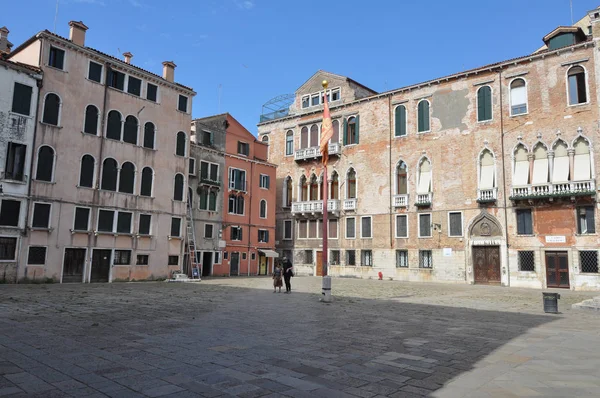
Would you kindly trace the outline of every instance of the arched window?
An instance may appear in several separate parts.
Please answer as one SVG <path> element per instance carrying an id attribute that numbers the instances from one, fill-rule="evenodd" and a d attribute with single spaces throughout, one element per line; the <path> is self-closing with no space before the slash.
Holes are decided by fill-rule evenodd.
<path id="1" fill-rule="evenodd" d="M 533 177 L 532 184 L 545 184 L 548 182 L 549 166 L 547 151 L 546 147 L 543 144 L 539 143 L 533 149 L 534 156 L 533 173 Z"/>
<path id="2" fill-rule="evenodd" d="M 587 93 L 586 76 L 585 69 L 580 66 L 572 66 L 568 71 L 568 93 L 569 105 L 575 105 L 580 104 L 587 103 Z"/>
<path id="3" fill-rule="evenodd" d="M 144 133 L 144 137 L 143 146 L 146 148 L 154 149 L 155 135 L 155 126 L 152 122 L 149 122 L 145 123 Z"/>
<path id="4" fill-rule="evenodd" d="M 108 158 L 103 161 L 101 184 L 101 189 L 106 190 L 112 191 L 116 191 L 117 183 L 118 166 L 117 161 L 111 158 Z"/>
<path id="5" fill-rule="evenodd" d="M 138 127 L 138 121 L 136 117 L 130 115 L 126 117 L 125 122 L 124 128 L 123 141 L 132 144 L 137 145 Z"/>
<path id="6" fill-rule="evenodd" d="M 406 107 L 403 105 L 398 105 L 395 110 L 395 136 L 397 137 L 406 136 Z"/>
<path id="7" fill-rule="evenodd" d="M 173 199 L 177 201 L 183 201 L 184 181 L 184 177 L 183 175 L 178 173 L 175 177 L 174 184 L 174 192 Z"/>
<path id="8" fill-rule="evenodd" d="M 293 183 L 292 178 L 288 176 L 284 181 L 284 193 L 283 191 L 284 202 L 283 206 L 286 207 L 291 207 L 292 201 L 293 188 L 292 183 Z"/>
<path id="9" fill-rule="evenodd" d="M 428 158 L 423 158 L 419 165 L 419 179 L 417 187 L 417 194 L 427 194 L 431 192 L 431 181 L 432 175 L 431 168 L 431 164 Z"/>
<path id="10" fill-rule="evenodd" d="M 339 135 L 340 125 L 339 120 L 333 120 L 332 123 L 333 134 L 331 139 L 331 143 L 339 143 Z"/>
<path id="11" fill-rule="evenodd" d="M 486 85 L 479 88 L 477 92 L 477 117 L 479 122 L 484 121 L 492 120 L 492 104 L 491 87 Z"/>
<path id="12" fill-rule="evenodd" d="M 86 154 L 81 158 L 80 173 L 79 186 L 84 187 L 93 188 L 94 173 L 95 165 L 95 160 L 93 156 Z"/>
<path id="13" fill-rule="evenodd" d="M 583 181 L 591 179 L 591 163 L 590 148 L 589 143 L 586 139 L 582 137 L 578 137 L 573 144 L 575 150 L 574 161 L 574 172 L 573 181 Z"/>
<path id="14" fill-rule="evenodd" d="M 359 143 L 359 116 L 351 116 L 345 121 L 344 126 L 344 145 L 351 145 Z"/>
<path id="15" fill-rule="evenodd" d="M 262 138 L 262 142 L 268 145 L 269 143 L 269 139 L 268 135 L 264 135 Z"/>
<path id="16" fill-rule="evenodd" d="M 44 103 L 43 120 L 42 118 L 43 123 L 58 126 L 59 122 L 59 118 L 61 103 L 59 96 L 53 93 L 50 93 L 46 95 Z"/>
<path id="17" fill-rule="evenodd" d="M 563 140 L 559 140 L 553 145 L 554 151 L 553 169 L 552 176 L 552 182 L 557 183 L 568 182 L 569 180 L 570 169 L 567 144 Z"/>
<path id="18" fill-rule="evenodd" d="M 402 161 L 399 161 L 396 168 L 396 195 L 404 195 L 408 193 L 408 186 L 407 182 L 408 176 L 406 163 Z"/>
<path id="19" fill-rule="evenodd" d="M 177 133 L 176 148 L 176 155 L 181 156 L 185 156 L 186 150 L 186 134 L 181 131 Z"/>
<path id="20" fill-rule="evenodd" d="M 527 113 L 527 89 L 525 80 L 521 78 L 517 78 L 511 82 L 510 87 L 510 94 L 511 116 L 513 116 Z"/>
<path id="21" fill-rule="evenodd" d="M 209 197 L 208 210 L 211 211 L 216 211 L 217 197 L 217 191 L 215 190 L 211 190 L 209 193 Z"/>
<path id="22" fill-rule="evenodd" d="M 318 180 L 315 174 L 314 173 L 311 177 L 310 182 L 310 201 L 315 201 L 319 199 L 318 194 L 319 185 Z"/>
<path id="23" fill-rule="evenodd" d="M 495 163 L 493 154 L 489 150 L 485 149 L 482 152 L 480 156 L 480 171 L 479 188 L 480 190 L 491 189 L 496 186 L 494 166 Z"/>
<path id="24" fill-rule="evenodd" d="M 294 139 L 293 132 L 294 131 L 290 130 L 286 132 L 286 156 L 293 155 L 294 149 Z"/>
<path id="25" fill-rule="evenodd" d="M 314 147 L 319 146 L 319 129 L 317 125 L 313 124 L 310 129 L 310 147 Z"/>
<path id="26" fill-rule="evenodd" d="M 88 105 L 86 108 L 85 116 L 84 129 L 84 133 L 95 135 L 97 135 L 98 129 L 98 123 L 99 111 L 97 107 L 93 105 Z"/>
<path id="27" fill-rule="evenodd" d="M 126 162 L 122 164 L 119 177 L 119 192 L 133 194 L 134 192 L 135 167 L 131 162 Z"/>
<path id="28" fill-rule="evenodd" d="M 142 170 L 141 182 L 140 195 L 150 197 L 152 196 L 153 176 L 153 170 L 149 167 L 144 167 Z"/>
<path id="29" fill-rule="evenodd" d="M 302 175 L 302 176 L 299 183 L 300 183 L 300 189 L 299 196 L 300 201 L 308 201 L 308 188 L 306 176 Z"/>
<path id="30" fill-rule="evenodd" d="M 514 157 L 515 164 L 514 166 L 513 179 L 513 183 L 512 185 L 517 187 L 522 186 L 526 186 L 529 182 L 529 168 L 528 151 L 521 143 L 515 148 Z"/>
<path id="31" fill-rule="evenodd" d="M 36 180 L 41 181 L 52 182 L 54 163 L 54 156 L 55 154 L 54 149 L 48 146 L 41 146 L 38 151 L 38 157 L 36 173 Z"/>
<path id="32" fill-rule="evenodd" d="M 339 200 L 339 178 L 338 174 L 335 170 L 332 174 L 331 180 L 331 184 L 330 199 L 337 200 Z"/>
<path id="33" fill-rule="evenodd" d="M 430 106 L 429 101 L 425 100 L 421 100 L 418 104 L 418 132 L 426 132 L 430 131 Z"/>
<path id="34" fill-rule="evenodd" d="M 351 168 L 348 170 L 347 177 L 347 199 L 350 199 L 357 198 L 356 174 L 355 169 Z"/>
<path id="35" fill-rule="evenodd" d="M 303 128 L 302 126 L 300 137 L 300 148 L 303 149 L 308 148 L 309 146 L 309 142 L 308 127 L 304 126 Z"/>
<path id="36" fill-rule="evenodd" d="M 113 110 L 108 113 L 106 137 L 112 139 L 117 140 L 121 140 L 122 121 L 121 114 L 117 111 Z"/>
<path id="37" fill-rule="evenodd" d="M 262 218 L 267 218 L 267 203 L 264 199 L 260 201 L 260 208 L 259 217 Z"/>

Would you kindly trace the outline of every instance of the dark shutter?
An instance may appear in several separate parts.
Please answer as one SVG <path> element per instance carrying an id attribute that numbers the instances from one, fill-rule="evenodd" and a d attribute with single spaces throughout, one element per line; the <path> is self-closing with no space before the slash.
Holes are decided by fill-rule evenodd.
<path id="1" fill-rule="evenodd" d="M 18 226 L 19 223 L 20 209 L 21 202 L 14 200 L 4 199 L 1 201 L 0 214 L 0 225 L 5 226 Z"/>
<path id="2" fill-rule="evenodd" d="M 18 113 L 22 115 L 30 116 L 31 107 L 32 87 L 15 82 L 14 86 L 12 106 L 12 112 Z"/>
<path id="3" fill-rule="evenodd" d="M 190 158 L 189 160 L 188 167 L 188 173 L 192 175 L 196 174 L 195 173 L 195 160 L 194 158 Z"/>
<path id="4" fill-rule="evenodd" d="M 355 144 L 359 144 L 359 134 L 360 130 L 359 125 L 360 116 L 358 114 L 355 118 Z"/>
<path id="5" fill-rule="evenodd" d="M 267 231 L 269 230 L 265 231 L 265 242 L 269 242 L 269 231 Z"/>
<path id="6" fill-rule="evenodd" d="M 123 141 L 132 144 L 137 145 L 138 123 L 138 121 L 133 115 L 127 116 L 125 121 L 124 128 Z"/>
<path id="7" fill-rule="evenodd" d="M 114 211 L 105 210 L 101 210 L 99 211 L 98 222 L 98 231 L 105 232 L 113 232 L 114 216 Z"/>
<path id="8" fill-rule="evenodd" d="M 135 166 L 130 162 L 125 162 L 121 168 L 119 182 L 119 192 L 133 194 L 134 192 L 134 182 Z"/>
<path id="9" fill-rule="evenodd" d="M 209 210 L 212 211 L 216 211 L 217 194 L 216 192 L 211 190 L 209 194 Z"/>
<path id="10" fill-rule="evenodd" d="M 205 162 L 202 161 L 201 163 L 200 174 L 201 180 L 207 180 L 209 175 L 209 164 Z"/>
<path id="11" fill-rule="evenodd" d="M 425 237 L 430 236 L 430 227 L 431 229 L 430 215 L 420 215 L 419 218 L 420 235 L 421 237 Z"/>
<path id="12" fill-rule="evenodd" d="M 185 133 L 181 131 L 177 133 L 176 146 L 176 155 L 183 156 L 185 156 L 185 148 L 186 144 L 185 139 Z"/>
<path id="13" fill-rule="evenodd" d="M 101 81 L 102 67 L 103 66 L 94 62 L 90 62 L 89 65 L 88 79 L 100 83 Z"/>
<path id="14" fill-rule="evenodd" d="M 140 195 L 144 196 L 148 196 L 148 197 L 152 195 L 153 172 L 152 171 L 149 167 L 145 167 L 142 171 L 142 179 L 141 184 Z"/>
<path id="15" fill-rule="evenodd" d="M 51 205 L 44 203 L 35 203 L 34 206 L 32 225 L 33 228 L 49 228 L 49 220 Z"/>
<path id="16" fill-rule="evenodd" d="M 204 209 L 203 210 L 207 209 L 208 191 L 206 188 L 202 188 L 200 194 L 200 209 Z"/>
<path id="17" fill-rule="evenodd" d="M 586 217 L 587 233 L 595 233 L 595 226 L 594 207 L 586 207 Z"/>
<path id="18" fill-rule="evenodd" d="M 157 100 L 157 86 L 149 83 L 147 85 L 147 99 L 156 102 Z"/>
<path id="19" fill-rule="evenodd" d="M 407 216 L 403 215 L 398 215 L 396 221 L 396 233 L 397 237 L 407 237 Z"/>
<path id="20" fill-rule="evenodd" d="M 188 99 L 186 96 L 180 95 L 179 94 L 178 109 L 179 110 L 183 112 L 187 112 L 187 105 Z"/>
<path id="21" fill-rule="evenodd" d="M 60 104 L 60 98 L 55 94 L 51 93 L 46 96 L 44 103 L 43 117 L 42 121 L 47 124 L 53 125 L 57 126 L 58 124 Z"/>
<path id="22" fill-rule="evenodd" d="M 523 210 L 517 210 L 517 215 L 516 213 L 517 219 L 517 234 L 525 234 L 525 230 L 524 217 Z"/>
<path id="23" fill-rule="evenodd" d="M 178 237 L 180 236 L 180 230 L 181 220 L 182 219 L 173 217 L 172 219 L 171 228 L 171 236 Z"/>
<path id="24" fill-rule="evenodd" d="M 112 139 L 121 140 L 121 116 L 118 111 L 111 110 L 108 115 L 106 137 Z"/>
<path id="25" fill-rule="evenodd" d="M 126 212 L 118 212 L 117 221 L 117 232 L 120 233 L 131 233 L 131 231 L 132 213 Z"/>
<path id="26" fill-rule="evenodd" d="M 97 135 L 98 116 L 99 114 L 98 108 L 93 105 L 89 105 L 86 107 L 84 127 L 84 132 L 88 134 Z"/>
<path id="27" fill-rule="evenodd" d="M 84 187 L 93 188 L 94 168 L 95 159 L 90 155 L 83 155 L 81 163 L 80 175 L 79 186 Z"/>
<path id="28" fill-rule="evenodd" d="M 5 178 L 20 181 L 22 181 L 24 176 L 23 174 L 24 170 L 24 166 L 26 154 L 26 145 L 9 142 L 8 147 L 6 163 L 5 170 Z"/>
<path id="29" fill-rule="evenodd" d="M 141 95 L 141 85 L 142 81 L 129 75 L 128 80 L 128 87 L 127 92 L 134 95 L 139 96 Z"/>
<path id="30" fill-rule="evenodd" d="M 42 146 L 38 153 L 38 160 L 36 172 L 36 180 L 50 182 L 52 179 L 53 166 L 54 156 L 54 150 L 48 146 Z"/>
<path id="31" fill-rule="evenodd" d="M 81 231 L 89 231 L 89 219 L 90 209 L 86 208 L 82 208 L 76 207 L 75 211 L 74 230 Z"/>
<path id="32" fill-rule="evenodd" d="M 347 145 L 348 122 L 346 118 L 344 118 L 343 123 L 343 144 L 344 146 Z"/>
<path id="33" fill-rule="evenodd" d="M 149 235 L 150 233 L 151 219 L 151 215 L 142 214 L 140 215 L 138 233 L 141 235 Z"/>
<path id="34" fill-rule="evenodd" d="M 406 134 L 406 108 L 402 105 L 400 105 L 396 107 L 395 114 L 395 136 L 399 137 L 400 136 L 405 136 Z"/>
<path id="35" fill-rule="evenodd" d="M 144 140 L 144 147 L 147 148 L 154 149 L 154 145 L 155 127 L 153 123 L 149 122 L 148 121 L 145 125 Z"/>
<path id="36" fill-rule="evenodd" d="M 182 201 L 183 199 L 184 182 L 184 178 L 182 174 L 177 174 L 175 177 L 174 190 L 174 197 L 173 195 L 174 200 L 178 201 Z"/>
<path id="37" fill-rule="evenodd" d="M 116 191 L 117 185 L 117 164 L 115 160 L 111 158 L 104 159 L 102 171 L 101 189 L 106 190 L 112 191 Z"/>
<path id="38" fill-rule="evenodd" d="M 49 60 L 48 64 L 51 66 L 61 70 L 64 69 L 64 54 L 65 54 L 64 50 L 63 50 L 53 47 L 50 48 L 49 56 Z"/>

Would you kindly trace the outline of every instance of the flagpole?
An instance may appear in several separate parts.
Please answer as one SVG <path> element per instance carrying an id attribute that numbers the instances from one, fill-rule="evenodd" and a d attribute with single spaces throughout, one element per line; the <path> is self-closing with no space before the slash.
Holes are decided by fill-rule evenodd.
<path id="1" fill-rule="evenodd" d="M 332 134 L 332 127 L 328 104 L 327 93 L 328 82 L 325 79 L 322 83 L 324 90 L 324 109 L 320 147 L 322 158 L 323 170 L 322 188 L 323 198 L 322 240 L 323 238 L 322 251 L 322 272 L 323 276 L 322 283 L 322 301 L 327 303 L 331 301 L 331 280 L 328 274 L 328 195 L 328 172 L 327 168 L 328 158 L 328 143 Z"/>

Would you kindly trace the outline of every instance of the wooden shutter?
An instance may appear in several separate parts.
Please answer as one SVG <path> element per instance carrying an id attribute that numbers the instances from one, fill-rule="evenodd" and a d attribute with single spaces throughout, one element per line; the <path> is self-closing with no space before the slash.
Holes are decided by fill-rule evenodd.
<path id="1" fill-rule="evenodd" d="M 359 125 L 359 116 L 358 114 L 355 118 L 355 133 L 356 139 L 355 144 L 359 144 L 359 130 L 360 132 Z"/>
<path id="2" fill-rule="evenodd" d="M 343 123 L 343 144 L 344 146 L 347 145 L 347 135 L 348 125 L 347 120 L 348 119 L 344 118 Z"/>
<path id="3" fill-rule="evenodd" d="M 587 233 L 595 233 L 595 226 L 594 211 L 594 207 L 587 207 L 586 210 L 586 219 Z"/>

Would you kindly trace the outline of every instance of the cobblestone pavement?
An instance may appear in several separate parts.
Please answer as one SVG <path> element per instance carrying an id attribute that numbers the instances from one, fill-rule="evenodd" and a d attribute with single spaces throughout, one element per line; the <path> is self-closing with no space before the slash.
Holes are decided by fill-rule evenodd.
<path id="1" fill-rule="evenodd" d="M 362 397 L 502 397 L 525 396 L 562 397 L 600 397 L 600 315 L 569 310 L 570 304 L 595 296 L 591 293 L 561 291 L 560 315 L 545 315 L 542 310 L 541 292 L 537 290 L 459 285 L 423 284 L 373 280 L 333 279 L 334 304 L 319 303 L 321 278 L 293 277 L 293 294 L 272 294 L 270 278 L 234 278 L 206 280 L 199 283 L 120 283 L 89 285 L 0 285 L 0 396 L 79 397 Z"/>

